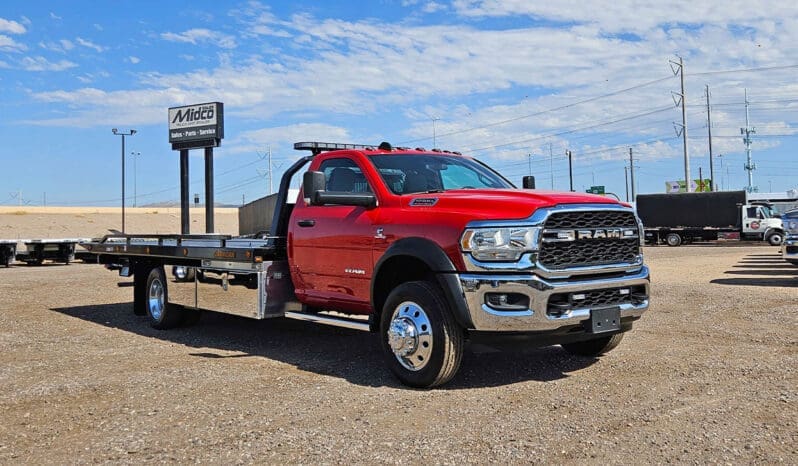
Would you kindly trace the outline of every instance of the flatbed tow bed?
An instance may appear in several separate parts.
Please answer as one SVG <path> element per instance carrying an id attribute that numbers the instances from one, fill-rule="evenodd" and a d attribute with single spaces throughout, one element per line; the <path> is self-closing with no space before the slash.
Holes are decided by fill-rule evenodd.
<path id="1" fill-rule="evenodd" d="M 172 267 L 169 279 L 169 303 L 180 306 L 184 311 L 212 311 L 258 319 L 283 317 L 360 330 L 369 330 L 369 319 L 364 316 L 346 316 L 339 313 L 317 310 L 309 310 L 295 299 L 285 255 L 285 238 L 262 235 L 258 237 L 238 237 L 210 234 L 170 235 L 130 235 L 115 234 L 80 244 L 90 252 L 97 255 L 99 263 L 118 269 L 121 276 L 131 276 L 145 271 L 148 257 L 155 263 Z M 138 302 L 134 299 L 134 310 L 141 315 L 145 313 Z M 139 267 L 130 267 L 134 261 Z"/>

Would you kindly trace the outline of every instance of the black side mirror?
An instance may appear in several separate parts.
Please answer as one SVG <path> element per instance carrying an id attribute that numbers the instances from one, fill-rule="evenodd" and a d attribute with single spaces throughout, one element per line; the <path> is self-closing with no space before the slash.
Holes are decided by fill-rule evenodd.
<path id="1" fill-rule="evenodd" d="M 325 191 L 326 186 L 326 182 L 324 173 L 319 171 L 306 171 L 303 176 L 303 188 L 305 201 L 312 205 L 318 205 L 318 193 Z"/>
<path id="2" fill-rule="evenodd" d="M 526 176 L 523 176 L 522 180 L 522 184 L 524 189 L 535 189 L 535 177 L 530 175 Z"/>

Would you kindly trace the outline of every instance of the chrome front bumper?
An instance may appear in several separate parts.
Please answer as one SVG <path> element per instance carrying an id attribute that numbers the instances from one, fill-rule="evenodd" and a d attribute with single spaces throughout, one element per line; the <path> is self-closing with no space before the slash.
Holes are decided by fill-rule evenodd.
<path id="1" fill-rule="evenodd" d="M 786 260 L 792 262 L 798 261 L 798 235 L 788 235 L 783 242 L 781 247 L 782 257 Z"/>
<path id="2" fill-rule="evenodd" d="M 590 318 L 591 311 L 589 307 L 581 308 L 577 305 L 565 312 L 552 314 L 547 311 L 552 295 L 564 293 L 582 293 L 598 290 L 635 287 L 645 289 L 645 298 L 634 302 L 619 304 L 621 318 L 638 317 L 649 308 L 649 268 L 644 265 L 633 272 L 611 278 L 597 278 L 578 280 L 574 277 L 569 280 L 548 280 L 532 274 L 501 274 L 467 273 L 458 275 L 459 282 L 465 296 L 466 305 L 476 331 L 503 331 L 514 332 L 537 331 L 552 331 L 564 327 L 578 325 Z M 523 309 L 499 310 L 487 304 L 487 293 L 524 295 L 528 299 L 529 307 Z"/>

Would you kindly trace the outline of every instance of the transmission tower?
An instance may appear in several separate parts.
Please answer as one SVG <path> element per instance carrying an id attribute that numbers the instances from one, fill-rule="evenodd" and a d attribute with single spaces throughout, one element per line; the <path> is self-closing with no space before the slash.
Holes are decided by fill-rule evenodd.
<path id="1" fill-rule="evenodd" d="M 757 187 L 753 185 L 753 172 L 756 168 L 756 164 L 752 162 L 751 147 L 752 142 L 751 135 L 756 133 L 755 128 L 751 127 L 749 123 L 749 102 L 747 96 L 747 89 L 745 89 L 745 127 L 740 129 L 746 149 L 746 164 L 743 166 L 748 173 L 748 185 L 746 189 L 749 193 L 758 191 Z"/>

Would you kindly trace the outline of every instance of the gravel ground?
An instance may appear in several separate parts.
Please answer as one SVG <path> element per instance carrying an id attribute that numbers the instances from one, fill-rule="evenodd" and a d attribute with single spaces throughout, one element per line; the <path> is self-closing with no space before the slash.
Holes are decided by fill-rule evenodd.
<path id="1" fill-rule="evenodd" d="M 151 329 L 145 320 L 132 314 L 132 287 L 117 285 L 126 281 L 94 264 L 0 267 L 0 463 L 194 462 L 209 463 L 665 463 L 798 463 L 798 269 L 782 262 L 773 247 L 684 246 L 679 248 L 645 248 L 653 276 L 652 307 L 618 348 L 600 359 L 576 359 L 558 347 L 497 352 L 485 347 L 470 347 L 460 372 L 450 384 L 432 391 L 412 390 L 399 385 L 383 365 L 374 335 L 294 321 L 257 321 L 208 313 L 196 327 L 163 332 Z"/>

